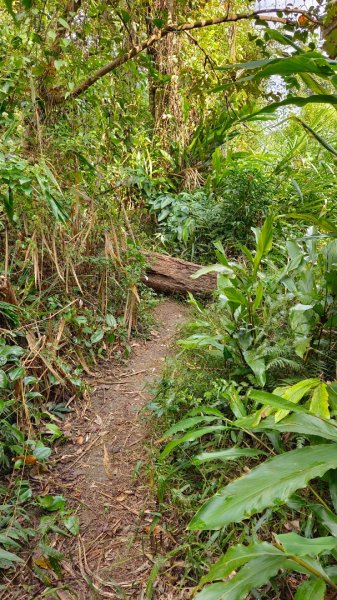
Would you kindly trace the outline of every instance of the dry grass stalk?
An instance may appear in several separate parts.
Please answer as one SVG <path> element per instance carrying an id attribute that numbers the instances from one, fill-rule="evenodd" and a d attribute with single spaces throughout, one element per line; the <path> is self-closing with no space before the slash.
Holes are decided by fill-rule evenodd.
<path id="1" fill-rule="evenodd" d="M 31 428 L 30 412 L 27 404 L 25 394 L 25 389 L 22 378 L 20 378 L 17 382 L 16 380 L 14 391 L 15 391 L 15 395 L 17 399 L 22 405 L 27 428 L 29 431 Z"/>
<path id="2" fill-rule="evenodd" d="M 191 192 L 200 187 L 205 183 L 204 179 L 196 168 L 187 168 L 182 172 L 183 178 L 183 185 L 185 189 Z"/>
<path id="3" fill-rule="evenodd" d="M 103 452 L 103 463 L 104 469 L 106 474 L 109 479 L 113 479 L 113 469 L 109 453 L 105 444 L 104 443 Z"/>
<path id="4" fill-rule="evenodd" d="M 83 290 L 81 286 L 76 273 L 75 268 L 72 261 L 69 258 L 69 261 L 70 267 L 74 277 L 76 283 L 82 295 L 83 295 Z"/>
<path id="5" fill-rule="evenodd" d="M 111 232 L 113 239 L 116 256 L 119 263 L 121 264 L 121 257 L 120 252 L 118 239 L 115 228 L 112 222 L 111 223 Z"/>
<path id="6" fill-rule="evenodd" d="M 134 284 L 128 292 L 127 299 L 125 307 L 124 316 L 124 322 L 127 327 L 128 335 L 129 340 L 131 336 L 132 327 L 137 324 L 137 306 L 140 301 L 140 297 L 139 297 L 137 288 Z"/>
<path id="7" fill-rule="evenodd" d="M 6 275 L 4 276 L 0 276 L 0 300 L 17 306 L 19 304 L 18 303 L 14 289 L 10 281 Z"/>
<path id="8" fill-rule="evenodd" d="M 53 236 L 52 243 L 52 249 L 50 248 L 48 243 L 43 233 L 42 235 L 42 240 L 44 245 L 47 250 L 49 255 L 55 266 L 58 275 L 62 282 L 64 282 L 65 281 L 60 269 L 57 257 L 55 239 Z"/>
<path id="9" fill-rule="evenodd" d="M 131 238 L 134 243 L 136 243 L 135 237 L 132 229 L 131 224 L 126 211 L 123 200 L 121 200 L 120 203 L 121 208 L 126 226 L 126 227 Z"/>
<path id="10" fill-rule="evenodd" d="M 8 230 L 6 226 L 5 233 L 5 251 L 4 270 L 4 276 L 6 280 L 8 276 L 9 262 L 9 247 L 8 234 Z"/>

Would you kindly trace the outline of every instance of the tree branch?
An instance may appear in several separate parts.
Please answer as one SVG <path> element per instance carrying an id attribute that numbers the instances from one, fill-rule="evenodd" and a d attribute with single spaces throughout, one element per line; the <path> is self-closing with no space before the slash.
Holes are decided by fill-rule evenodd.
<path id="1" fill-rule="evenodd" d="M 214 60 L 205 50 L 193 36 L 188 31 L 184 31 L 193 44 L 200 49 L 200 51 L 204 54 L 205 58 L 205 67 L 208 61 L 209 64 L 214 72 L 217 66 L 215 61 Z"/>
<path id="2" fill-rule="evenodd" d="M 196 29 L 227 23 L 253 19 L 263 22 L 271 22 L 292 25 L 296 25 L 295 21 L 286 17 L 275 16 L 270 13 L 298 14 L 305 15 L 318 27 L 322 22 L 313 17 L 310 13 L 296 9 L 265 9 L 244 14 L 229 14 L 216 18 L 181 24 L 168 24 L 155 34 L 152 35 L 143 42 L 133 47 L 126 53 L 121 53 L 113 60 L 95 71 L 86 79 L 73 89 L 73 91 L 67 97 L 74 98 L 79 96 L 100 79 L 120 66 L 124 64 L 142 52 L 155 44 L 171 33 L 185 32 Z M 59 104 L 65 101 L 65 96 L 63 91 L 54 92 L 51 90 L 48 95 L 48 100 L 51 100 L 53 104 Z"/>

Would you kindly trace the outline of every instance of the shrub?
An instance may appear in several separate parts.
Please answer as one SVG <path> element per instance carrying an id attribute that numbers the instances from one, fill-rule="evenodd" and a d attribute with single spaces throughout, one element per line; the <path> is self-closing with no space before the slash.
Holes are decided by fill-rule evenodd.
<path id="1" fill-rule="evenodd" d="M 226 248 L 233 250 L 240 244 L 251 246 L 252 239 L 251 228 L 261 223 L 269 207 L 273 202 L 276 180 L 271 180 L 267 172 L 257 167 L 245 167 L 233 162 L 231 167 L 222 170 L 220 176 L 214 169 L 205 186 L 191 192 L 182 192 L 177 194 L 165 193 L 158 195 L 149 201 L 150 211 L 156 214 L 160 230 L 160 238 L 169 251 L 183 254 L 186 258 L 207 261 L 213 257 L 213 241 L 220 240 Z"/>

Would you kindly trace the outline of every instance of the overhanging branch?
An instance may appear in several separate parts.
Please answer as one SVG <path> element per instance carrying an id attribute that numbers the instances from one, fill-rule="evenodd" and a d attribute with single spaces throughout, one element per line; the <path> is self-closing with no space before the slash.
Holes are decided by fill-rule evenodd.
<path id="1" fill-rule="evenodd" d="M 79 96 L 100 79 L 120 66 L 124 64 L 142 52 L 155 44 L 171 33 L 177 33 L 221 24 L 253 19 L 262 22 L 271 22 L 292 25 L 296 24 L 293 19 L 272 14 L 281 12 L 285 14 L 292 15 L 300 14 L 306 16 L 311 22 L 317 26 L 323 24 L 309 13 L 296 9 L 284 9 L 281 11 L 278 9 L 265 9 L 244 14 L 231 14 L 211 19 L 202 20 L 183 24 L 169 24 L 148 38 L 143 42 L 132 48 L 126 53 L 122 53 L 109 63 L 91 73 L 87 78 L 72 90 L 68 97 L 75 98 Z M 50 92 L 50 98 L 54 104 L 61 104 L 65 99 L 64 91 L 55 93 Z"/>

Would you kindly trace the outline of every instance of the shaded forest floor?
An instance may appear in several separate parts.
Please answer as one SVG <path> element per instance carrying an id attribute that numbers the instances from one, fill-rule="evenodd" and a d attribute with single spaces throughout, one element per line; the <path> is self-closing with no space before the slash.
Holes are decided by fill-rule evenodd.
<path id="1" fill-rule="evenodd" d="M 78 513 L 81 524 L 81 534 L 75 538 L 63 538 L 56 544 L 66 557 L 62 562 L 63 575 L 55 586 L 59 600 L 105 598 L 124 598 L 137 600 L 144 598 L 149 573 L 155 564 L 158 553 L 165 553 L 170 544 L 158 537 L 156 528 L 151 526 L 155 518 L 156 502 L 151 481 L 150 457 L 146 447 L 151 442 L 151 432 L 145 422 L 142 412 L 150 397 L 150 388 L 160 374 L 165 359 L 176 334 L 177 326 L 187 318 L 188 307 L 167 299 L 156 307 L 155 316 L 157 324 L 148 341 L 134 341 L 132 357 L 127 367 L 111 365 L 95 375 L 89 382 L 93 390 L 87 405 L 77 415 L 73 415 L 64 426 L 70 441 L 64 446 L 60 447 L 56 470 L 52 474 L 53 482 L 60 482 L 60 491 L 79 507 Z M 160 582 L 153 597 L 168 600 L 175 597 L 169 583 Z M 42 596 L 44 585 L 32 595 L 25 596 L 22 589 L 18 596 L 14 593 L 13 598 L 36 598 L 53 596 Z"/>

